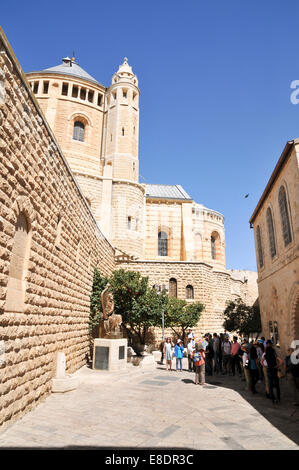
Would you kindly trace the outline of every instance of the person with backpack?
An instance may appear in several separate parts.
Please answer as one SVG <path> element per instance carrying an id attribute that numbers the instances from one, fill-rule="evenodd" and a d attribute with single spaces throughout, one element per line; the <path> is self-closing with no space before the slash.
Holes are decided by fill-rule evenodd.
<path id="1" fill-rule="evenodd" d="M 270 398 L 274 404 L 280 402 L 280 390 L 278 374 L 278 369 L 282 364 L 281 358 L 278 358 L 276 352 L 274 348 L 271 340 L 267 340 L 266 345 L 266 350 L 263 356 L 262 364 L 266 367 L 266 371 L 268 380 L 269 392 Z M 273 391 L 273 388 L 277 388 L 276 389 L 277 398 L 276 399 Z"/>
<path id="2" fill-rule="evenodd" d="M 205 383 L 205 352 L 202 343 L 196 343 L 195 346 L 195 350 L 193 353 L 193 360 L 195 367 L 195 384 L 204 385 Z"/>

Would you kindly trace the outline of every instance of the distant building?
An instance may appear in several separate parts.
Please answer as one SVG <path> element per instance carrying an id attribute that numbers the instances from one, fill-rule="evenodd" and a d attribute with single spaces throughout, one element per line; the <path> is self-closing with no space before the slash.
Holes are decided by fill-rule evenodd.
<path id="1" fill-rule="evenodd" d="M 257 296 L 256 273 L 238 273 L 235 280 L 235 271 L 226 271 L 224 216 L 218 212 L 195 202 L 180 185 L 146 184 L 139 183 L 139 95 L 138 80 L 126 58 L 112 78 L 111 87 L 106 87 L 80 67 L 74 58 L 65 57 L 61 64 L 47 69 L 26 74 L 32 89 L 65 155 L 101 230 L 116 249 L 116 262 L 121 268 L 138 270 L 142 275 L 147 275 L 152 284 L 166 285 L 173 294 L 190 301 L 201 301 L 207 306 L 200 323 L 202 330 L 221 330 L 223 321 L 222 314 L 227 300 L 240 296 L 248 303 L 253 303 Z"/>
<path id="2" fill-rule="evenodd" d="M 283 354 L 294 340 L 299 340 L 299 201 L 299 138 L 287 143 L 266 187 L 250 220 L 251 225 L 254 229 L 258 274 L 258 280 L 259 302 L 261 311 L 263 331 L 265 337 L 273 339 L 275 345 L 279 345 Z"/>

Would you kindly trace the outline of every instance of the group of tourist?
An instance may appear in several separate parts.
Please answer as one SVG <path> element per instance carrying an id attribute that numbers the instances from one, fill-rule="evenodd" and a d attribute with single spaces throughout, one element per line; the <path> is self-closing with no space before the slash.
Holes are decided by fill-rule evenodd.
<path id="1" fill-rule="evenodd" d="M 210 333 L 205 334 L 202 338 L 196 339 L 190 327 L 188 331 L 186 349 L 182 340 L 178 339 L 175 346 L 169 336 L 162 344 L 162 351 L 161 361 L 166 360 L 166 370 L 172 370 L 172 359 L 176 358 L 176 371 L 182 371 L 182 359 L 186 353 L 188 360 L 188 370 L 195 373 L 195 384 L 205 385 L 205 373 L 209 376 L 221 374 L 235 376 L 236 371 L 240 378 L 246 382 L 249 391 L 253 394 L 257 394 L 256 383 L 264 383 L 265 395 L 275 403 L 280 403 L 280 378 L 287 375 L 292 385 L 294 396 L 294 405 L 299 405 L 299 364 L 295 364 L 291 359 L 291 355 L 294 350 L 290 349 L 283 362 L 278 356 L 271 340 L 266 341 L 264 337 L 249 342 L 245 337 L 239 341 L 237 336 L 233 336 L 232 342 L 229 335 L 225 333 L 211 335 Z"/>

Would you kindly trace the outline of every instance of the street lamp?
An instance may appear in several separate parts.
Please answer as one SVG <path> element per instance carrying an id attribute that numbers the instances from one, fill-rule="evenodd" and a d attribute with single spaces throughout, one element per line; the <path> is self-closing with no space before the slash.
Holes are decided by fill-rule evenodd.
<path id="1" fill-rule="evenodd" d="M 168 290 L 165 284 L 162 284 L 162 286 L 156 284 L 153 286 L 159 296 L 160 295 L 163 293 L 167 293 L 167 289 Z M 164 306 L 162 303 L 162 310 L 161 314 L 162 324 L 162 340 L 164 340 Z"/>

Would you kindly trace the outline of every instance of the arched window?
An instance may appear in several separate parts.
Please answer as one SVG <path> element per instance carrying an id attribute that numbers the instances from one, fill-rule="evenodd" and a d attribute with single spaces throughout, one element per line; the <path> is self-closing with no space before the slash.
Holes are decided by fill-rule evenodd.
<path id="1" fill-rule="evenodd" d="M 216 260 L 216 242 L 214 236 L 211 236 L 211 255 L 212 259 Z"/>
<path id="2" fill-rule="evenodd" d="M 192 285 L 187 285 L 186 288 L 186 299 L 194 299 L 194 290 Z"/>
<path id="3" fill-rule="evenodd" d="M 177 297 L 177 282 L 175 278 L 171 278 L 169 281 L 169 296 L 172 297 Z"/>
<path id="4" fill-rule="evenodd" d="M 75 121 L 74 125 L 73 134 L 73 139 L 76 140 L 83 142 L 84 142 L 84 138 L 85 128 L 84 124 L 80 121 Z"/>
<path id="5" fill-rule="evenodd" d="M 273 258 L 276 254 L 276 247 L 275 238 L 273 221 L 271 209 L 269 208 L 268 207 L 266 214 L 267 223 L 268 229 L 269 241 L 271 257 Z"/>
<path id="6" fill-rule="evenodd" d="M 27 265 L 30 247 L 30 231 L 26 216 L 21 212 L 17 217 L 12 253 L 9 270 L 9 274 L 6 299 L 5 310 L 13 312 L 24 312 L 25 283 L 25 278 L 27 270 Z"/>
<path id="7" fill-rule="evenodd" d="M 168 254 L 168 238 L 166 232 L 161 231 L 161 232 L 158 233 L 158 256 L 167 256 Z"/>
<path id="8" fill-rule="evenodd" d="M 282 229 L 285 246 L 287 246 L 292 240 L 290 224 L 288 208 L 286 194 L 285 188 L 282 186 L 280 187 L 278 199 L 280 210 Z"/>
<path id="9" fill-rule="evenodd" d="M 262 268 L 264 264 L 263 257 L 262 243 L 261 239 L 261 235 L 260 226 L 257 226 L 256 235 L 257 246 L 258 256 L 258 261 L 260 268 Z"/>

